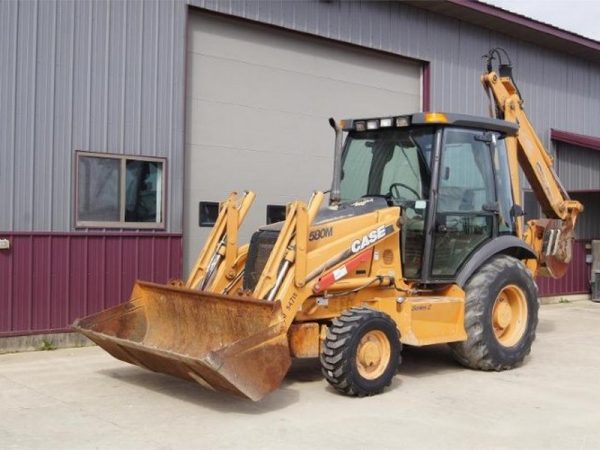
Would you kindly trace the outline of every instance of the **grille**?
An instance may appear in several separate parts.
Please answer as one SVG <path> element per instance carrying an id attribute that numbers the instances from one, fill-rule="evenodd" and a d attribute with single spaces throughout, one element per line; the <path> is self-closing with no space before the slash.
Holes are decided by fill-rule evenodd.
<path id="1" fill-rule="evenodd" d="M 244 290 L 254 290 L 257 283 L 279 235 L 279 230 L 259 230 L 253 234 L 251 239 L 244 273 L 243 284 Z"/>

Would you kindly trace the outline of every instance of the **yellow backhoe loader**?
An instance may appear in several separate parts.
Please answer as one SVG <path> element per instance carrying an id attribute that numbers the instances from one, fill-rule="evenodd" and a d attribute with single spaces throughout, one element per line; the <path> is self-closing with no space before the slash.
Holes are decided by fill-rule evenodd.
<path id="1" fill-rule="evenodd" d="M 285 221 L 262 227 L 253 234 L 249 244 L 238 245 L 238 230 L 254 198 L 254 193 L 232 194 L 221 204 L 220 215 L 187 281 L 161 285 L 138 281 L 128 302 L 76 321 L 73 326 L 118 359 L 193 381 L 257 401 L 279 386 L 294 358 L 320 358 L 324 378 L 341 394 L 360 397 L 381 393 L 399 369 L 401 345 L 421 346 L 448 342 L 456 359 L 467 367 L 484 370 L 507 370 L 520 364 L 531 349 L 538 320 L 537 275 L 563 276 L 570 260 L 574 225 L 583 205 L 569 198 L 553 169 L 553 163 L 527 117 L 509 63 L 503 63 L 501 50 L 495 48 L 487 56 L 487 69 L 480 79 L 490 99 L 491 118 L 431 112 L 389 117 L 329 121 L 335 132 L 334 174 L 328 204 L 323 204 L 324 194 L 316 191 L 307 204 L 297 200 L 287 206 Z M 524 223 L 518 167 L 522 168 L 547 217 Z M 491 66 L 498 59 L 497 72 Z"/>

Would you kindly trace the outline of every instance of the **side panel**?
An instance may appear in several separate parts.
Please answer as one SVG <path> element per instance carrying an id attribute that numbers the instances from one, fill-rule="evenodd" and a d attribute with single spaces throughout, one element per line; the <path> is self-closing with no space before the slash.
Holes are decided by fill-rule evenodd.
<path id="1" fill-rule="evenodd" d="M 0 250 L 0 336 L 19 335 L 67 329 L 75 319 L 118 304 L 128 299 L 134 282 L 137 278 L 164 284 L 170 279 L 181 276 L 181 234 L 148 234 L 126 233 L 119 234 L 49 233 L 9 233 L 1 235 L 10 241 L 10 250 Z"/>

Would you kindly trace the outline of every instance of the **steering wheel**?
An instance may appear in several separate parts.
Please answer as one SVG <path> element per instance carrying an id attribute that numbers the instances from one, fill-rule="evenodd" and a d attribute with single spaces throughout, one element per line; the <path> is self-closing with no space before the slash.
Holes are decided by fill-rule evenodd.
<path id="1" fill-rule="evenodd" d="M 389 195 L 393 198 L 401 199 L 404 198 L 400 194 L 399 188 L 403 188 L 409 191 L 413 194 L 415 195 L 415 199 L 420 199 L 420 194 L 415 190 L 409 186 L 403 183 L 398 182 L 396 183 L 392 183 L 390 186 L 388 195 Z"/>

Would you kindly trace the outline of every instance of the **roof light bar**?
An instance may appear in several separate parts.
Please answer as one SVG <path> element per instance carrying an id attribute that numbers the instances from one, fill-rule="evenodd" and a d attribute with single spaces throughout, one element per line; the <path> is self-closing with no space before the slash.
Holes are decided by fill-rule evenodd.
<path id="1" fill-rule="evenodd" d="M 405 127 L 410 126 L 412 121 L 411 119 L 411 115 L 404 115 L 406 116 L 391 117 L 387 117 L 379 119 L 366 119 L 358 120 L 351 122 L 353 128 L 357 131 L 376 130 L 380 128 Z M 436 113 L 437 116 L 442 115 Z"/>

